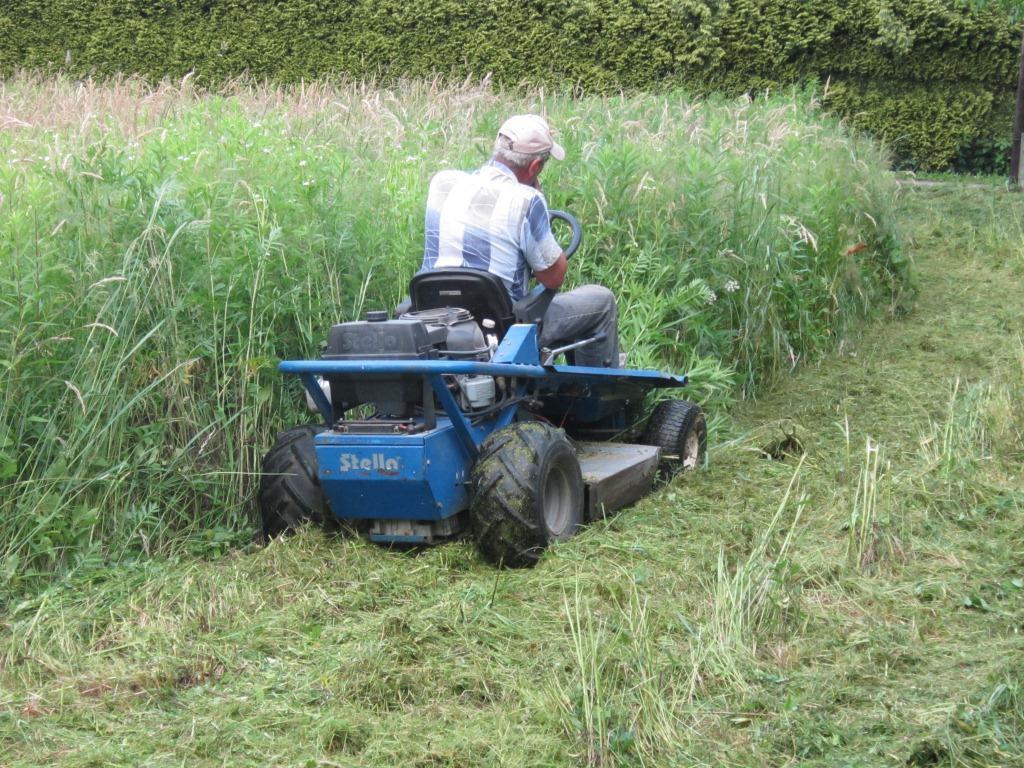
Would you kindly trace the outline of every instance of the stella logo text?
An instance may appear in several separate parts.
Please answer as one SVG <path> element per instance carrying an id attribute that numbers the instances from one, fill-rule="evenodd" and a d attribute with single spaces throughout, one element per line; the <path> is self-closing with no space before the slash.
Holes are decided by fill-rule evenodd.
<path id="1" fill-rule="evenodd" d="M 396 472 L 399 468 L 399 460 L 393 457 L 389 458 L 381 453 L 375 453 L 370 456 L 359 456 L 348 452 L 340 455 L 340 472 L 357 471 L 373 471 Z"/>

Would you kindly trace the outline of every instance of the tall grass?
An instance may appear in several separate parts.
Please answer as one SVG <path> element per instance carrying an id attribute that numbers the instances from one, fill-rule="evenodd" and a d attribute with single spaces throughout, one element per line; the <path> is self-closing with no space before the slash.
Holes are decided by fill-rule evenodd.
<path id="1" fill-rule="evenodd" d="M 894 193 L 877 150 L 818 113 L 811 96 L 697 104 L 681 94 L 585 99 L 543 92 L 508 95 L 476 82 L 454 87 L 419 81 L 391 91 L 364 84 L 312 84 L 290 89 L 239 84 L 219 94 L 200 94 L 187 82 L 149 87 L 131 80 L 99 84 L 19 76 L 0 84 L 0 554 L 10 588 L 79 563 L 184 547 L 214 552 L 252 532 L 249 498 L 259 457 L 281 425 L 303 420 L 296 386 L 276 373 L 277 359 L 315 355 L 330 324 L 397 303 L 420 260 L 423 200 L 430 175 L 443 166 L 473 167 L 486 158 L 495 128 L 511 111 L 547 112 L 569 152 L 567 162 L 551 164 L 543 179 L 551 204 L 577 212 L 586 229 L 586 244 L 572 265 L 573 280 L 604 282 L 619 295 L 623 343 L 635 365 L 689 370 L 695 396 L 718 407 L 738 392 L 748 395 L 836 341 L 856 317 L 899 301 L 908 276 L 891 220 Z"/>
<path id="2" fill-rule="evenodd" d="M 884 460 L 882 447 L 867 437 L 865 445 L 863 462 L 853 500 L 847 530 L 847 558 L 851 565 L 865 570 L 874 568 L 878 563 L 903 554 L 903 545 L 893 525 L 892 514 L 891 482 L 889 478 L 889 464 Z"/>

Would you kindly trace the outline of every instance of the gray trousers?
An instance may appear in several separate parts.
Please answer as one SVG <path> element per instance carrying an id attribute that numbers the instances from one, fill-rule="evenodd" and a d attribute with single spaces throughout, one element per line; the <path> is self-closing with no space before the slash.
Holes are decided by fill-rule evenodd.
<path id="1" fill-rule="evenodd" d="M 553 348 L 591 337 L 602 331 L 606 338 L 573 351 L 575 365 L 594 367 L 618 367 L 617 309 L 614 294 L 608 289 L 598 285 L 585 285 L 570 291 L 557 293 L 544 315 L 540 340 L 541 347 Z"/>

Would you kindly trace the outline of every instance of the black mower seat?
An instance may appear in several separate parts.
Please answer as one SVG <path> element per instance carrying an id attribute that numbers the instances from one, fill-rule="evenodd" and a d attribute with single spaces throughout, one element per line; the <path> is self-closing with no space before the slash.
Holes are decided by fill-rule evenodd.
<path id="1" fill-rule="evenodd" d="M 410 284 L 410 296 L 413 311 L 457 307 L 468 310 L 482 326 L 485 320 L 490 320 L 494 323 L 493 330 L 499 338 L 503 338 L 507 330 L 515 321 L 512 303 L 503 282 L 497 275 L 477 269 L 452 267 L 421 272 L 413 277 Z"/>

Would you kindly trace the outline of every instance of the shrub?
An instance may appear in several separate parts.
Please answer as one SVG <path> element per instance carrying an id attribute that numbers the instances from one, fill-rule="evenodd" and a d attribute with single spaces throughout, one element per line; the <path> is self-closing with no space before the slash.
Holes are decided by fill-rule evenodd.
<path id="1" fill-rule="evenodd" d="M 137 73 L 156 79 L 194 74 L 199 83 L 217 84 L 243 73 L 289 83 L 342 73 L 352 78 L 448 75 L 458 79 L 491 73 L 498 84 L 574 85 L 590 92 L 683 87 L 695 94 L 760 92 L 810 80 L 831 83 L 831 107 L 860 127 L 889 140 L 905 164 L 930 170 L 971 157 L 971 146 L 992 146 L 1010 132 L 1012 91 L 1016 73 L 1019 33 L 1003 4 L 934 0 L 852 0 L 643 0 L 536 0 L 530 3 L 497 5 L 479 0 L 381 0 L 340 3 L 305 0 L 180 0 L 158 3 L 103 0 L 26 0 L 0 14 L 0 74 L 19 67 L 63 70 L 74 75 Z"/>

